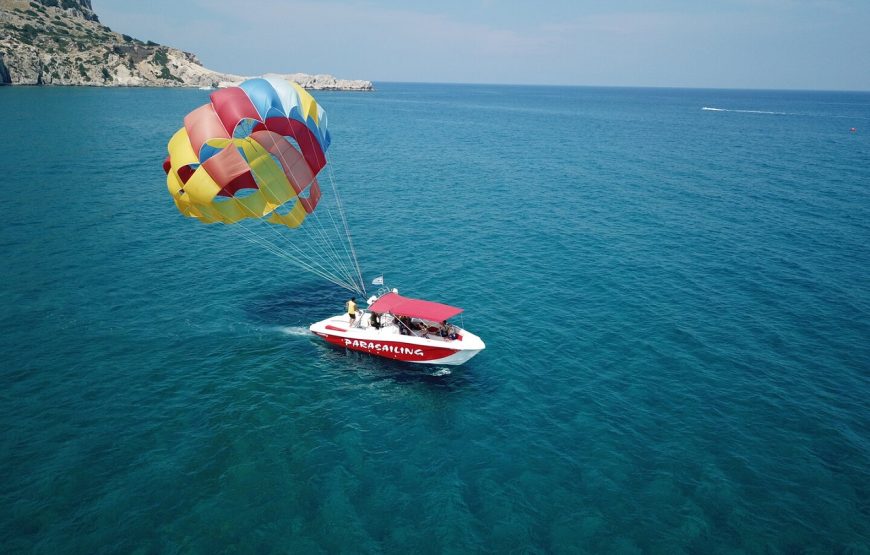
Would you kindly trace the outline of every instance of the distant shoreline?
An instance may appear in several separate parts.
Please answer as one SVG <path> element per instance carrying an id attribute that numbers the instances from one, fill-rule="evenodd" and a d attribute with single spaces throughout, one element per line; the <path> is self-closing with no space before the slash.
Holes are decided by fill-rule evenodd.
<path id="1" fill-rule="evenodd" d="M 93 12 L 90 0 L 65 0 L 60 4 L 55 0 L 0 0 L 0 81 L 0 85 L 19 86 L 61 86 L 195 88 L 234 86 L 251 77 L 215 71 L 203 66 L 194 54 L 150 41 L 142 41 L 101 24 L 97 15 Z M 308 90 L 373 91 L 372 81 L 342 79 L 326 74 L 285 73 L 264 75 L 294 82 Z"/>

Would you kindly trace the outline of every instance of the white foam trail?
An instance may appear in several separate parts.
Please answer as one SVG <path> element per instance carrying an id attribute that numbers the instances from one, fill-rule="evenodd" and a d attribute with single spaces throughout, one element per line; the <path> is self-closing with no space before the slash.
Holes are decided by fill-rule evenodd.
<path id="1" fill-rule="evenodd" d="M 305 327 L 297 326 L 279 326 L 274 329 L 278 332 L 293 336 L 308 336 L 312 334 L 309 329 Z"/>
<path id="2" fill-rule="evenodd" d="M 438 377 L 442 376 L 449 375 L 452 373 L 449 369 L 445 368 L 440 368 L 429 375 Z"/>
<path id="3" fill-rule="evenodd" d="M 801 114 L 781 112 L 770 111 L 752 110 L 728 109 L 718 108 L 704 106 L 701 110 L 708 111 L 724 112 L 747 113 L 759 114 L 776 115 L 801 115 Z"/>
<path id="4" fill-rule="evenodd" d="M 750 110 L 728 109 L 705 106 L 700 109 L 704 111 L 742 113 L 755 114 L 793 116 L 827 118 L 837 118 L 857 120 L 870 120 L 867 116 L 832 114 L 802 113 L 781 112 L 773 111 Z"/>

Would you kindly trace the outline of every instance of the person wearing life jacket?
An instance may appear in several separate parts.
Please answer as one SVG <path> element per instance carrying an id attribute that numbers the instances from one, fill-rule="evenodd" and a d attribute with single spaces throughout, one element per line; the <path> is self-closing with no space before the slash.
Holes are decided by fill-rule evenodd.
<path id="1" fill-rule="evenodd" d="M 355 297 L 351 297 L 351 299 L 346 302 L 346 306 L 347 312 L 349 317 L 350 325 L 353 326 L 356 320 L 357 306 L 355 302 Z"/>

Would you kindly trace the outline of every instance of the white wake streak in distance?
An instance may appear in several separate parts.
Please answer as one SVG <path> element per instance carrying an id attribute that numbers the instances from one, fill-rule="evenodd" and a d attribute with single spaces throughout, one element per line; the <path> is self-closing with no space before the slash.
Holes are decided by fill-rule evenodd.
<path id="1" fill-rule="evenodd" d="M 746 113 L 758 114 L 777 115 L 801 115 L 801 114 L 781 112 L 770 111 L 752 110 L 728 109 L 719 108 L 713 107 L 706 107 L 706 106 L 701 109 L 707 111 L 725 112 Z"/>

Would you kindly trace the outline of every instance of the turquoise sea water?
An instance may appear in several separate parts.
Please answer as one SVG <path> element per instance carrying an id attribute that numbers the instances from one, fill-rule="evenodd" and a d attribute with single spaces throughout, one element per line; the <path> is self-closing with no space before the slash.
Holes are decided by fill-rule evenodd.
<path id="1" fill-rule="evenodd" d="M 376 93 L 319 93 L 333 136 L 330 159 L 350 217 L 366 279 L 382 274 L 402 292 L 465 307 L 464 324 L 487 342 L 487 351 L 448 374 L 333 349 L 304 333 L 309 323 L 340 311 L 346 293 L 249 244 L 226 227 L 204 225 L 178 215 L 166 191 L 161 167 L 167 141 L 186 113 L 207 100 L 206 91 L 0 87 L 2 191 L 0 290 L 0 396 L 0 551 L 7 553 L 443 553 L 869 553 L 870 533 L 870 93 L 840 93 L 379 84 Z"/>

